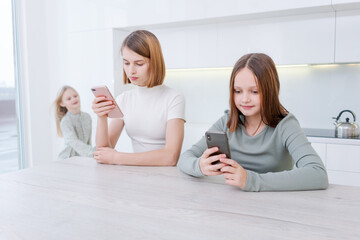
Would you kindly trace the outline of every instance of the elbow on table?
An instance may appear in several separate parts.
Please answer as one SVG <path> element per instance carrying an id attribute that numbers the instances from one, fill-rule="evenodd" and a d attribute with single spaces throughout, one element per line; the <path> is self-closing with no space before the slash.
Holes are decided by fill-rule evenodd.
<path id="1" fill-rule="evenodd" d="M 328 188 L 329 184 L 328 177 L 326 169 L 322 168 L 321 167 L 321 171 L 318 171 L 318 188 L 320 189 L 324 189 L 324 190 Z"/>
<path id="2" fill-rule="evenodd" d="M 323 189 L 327 189 L 329 185 L 328 176 L 325 170 L 325 176 L 323 182 Z"/>
<path id="3" fill-rule="evenodd" d="M 175 152 L 169 151 L 165 156 L 164 160 L 162 165 L 167 166 L 176 166 L 178 161 L 179 157 L 180 154 Z"/>

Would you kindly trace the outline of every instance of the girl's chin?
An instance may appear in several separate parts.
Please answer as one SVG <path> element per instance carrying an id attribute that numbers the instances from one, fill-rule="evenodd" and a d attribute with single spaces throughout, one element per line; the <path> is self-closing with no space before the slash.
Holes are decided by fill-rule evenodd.
<path id="1" fill-rule="evenodd" d="M 141 87 L 145 87 L 147 85 L 143 84 L 138 83 L 140 82 L 135 81 L 131 81 L 131 84 Z"/>
<path id="2" fill-rule="evenodd" d="M 74 112 L 80 112 L 80 106 L 76 107 L 72 107 L 70 110 L 69 108 L 69 111 Z"/>

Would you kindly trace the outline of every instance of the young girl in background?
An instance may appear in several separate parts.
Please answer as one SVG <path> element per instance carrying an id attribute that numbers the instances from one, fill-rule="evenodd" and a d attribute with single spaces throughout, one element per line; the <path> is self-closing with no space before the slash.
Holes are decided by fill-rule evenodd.
<path id="1" fill-rule="evenodd" d="M 230 112 L 221 117 L 209 130 L 226 132 L 228 136 L 232 159 L 227 159 L 224 154 L 209 156 L 218 151 L 217 147 L 207 149 L 205 137 L 183 153 L 178 162 L 178 167 L 184 172 L 195 177 L 206 176 L 223 175 L 227 184 L 235 186 L 246 191 L 275 191 L 298 190 L 327 189 L 328 183 L 327 173 L 321 160 L 307 139 L 294 115 L 290 113 L 280 104 L 279 97 L 280 84 L 275 64 L 269 56 L 259 53 L 253 53 L 244 56 L 238 60 L 233 69 L 230 80 Z M 211 164 L 219 159 L 221 163 Z"/>
<path id="2" fill-rule="evenodd" d="M 59 153 L 58 159 L 63 159 L 68 158 L 74 156 L 80 156 L 93 157 L 93 153 L 94 149 L 91 145 L 91 135 L 92 125 L 91 118 L 89 114 L 80 110 L 80 99 L 79 95 L 75 89 L 69 86 L 63 86 L 59 91 L 56 99 L 54 104 L 56 108 L 56 118 L 57 132 L 59 137 L 64 137 L 64 141 L 65 145 L 64 149 Z"/>
<path id="3" fill-rule="evenodd" d="M 121 52 L 123 59 L 123 76 L 124 84 L 130 83 L 136 86 L 134 89 L 125 92 L 118 96 L 116 101 L 124 115 L 123 118 L 112 119 L 109 125 L 107 115 L 114 107 L 113 102 L 101 97 L 95 98 L 93 102 L 93 110 L 98 116 L 96 136 L 96 141 L 97 151 L 94 152 L 94 157 L 99 163 L 110 164 L 135 165 L 162 166 L 175 166 L 181 151 L 184 133 L 185 109 L 185 101 L 183 95 L 175 90 L 163 85 L 165 74 L 165 66 L 160 44 L 155 35 L 148 31 L 144 30 L 139 30 L 132 33 L 125 38 L 121 48 Z M 124 127 L 132 142 L 134 153 L 129 153 L 117 152 L 114 148 Z"/>

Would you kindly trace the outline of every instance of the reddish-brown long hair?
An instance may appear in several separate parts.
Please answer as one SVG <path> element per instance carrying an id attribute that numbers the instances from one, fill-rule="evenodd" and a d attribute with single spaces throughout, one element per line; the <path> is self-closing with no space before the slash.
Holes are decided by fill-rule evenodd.
<path id="1" fill-rule="evenodd" d="M 140 55 L 144 57 L 149 58 L 150 74 L 148 83 L 147 87 L 150 88 L 162 84 L 164 80 L 165 76 L 165 64 L 162 52 L 160 43 L 154 34 L 148 31 L 144 30 L 138 30 L 129 34 L 125 39 L 122 44 L 121 49 L 121 54 L 125 46 L 126 47 Z M 131 83 L 129 79 L 128 79 L 126 75 L 125 70 L 123 70 L 123 78 L 124 84 Z"/>
<path id="2" fill-rule="evenodd" d="M 234 86 L 235 78 L 238 72 L 247 67 L 254 75 L 259 93 L 261 106 L 260 110 L 262 121 L 267 125 L 271 127 L 276 127 L 279 122 L 289 113 L 281 104 L 279 98 L 280 84 L 278 75 L 275 64 L 271 58 L 265 54 L 261 53 L 251 53 L 243 56 L 235 64 L 230 77 L 230 95 L 229 99 L 230 111 L 230 116 L 227 125 L 229 128 L 229 132 L 234 132 L 238 124 L 245 124 L 239 119 L 239 115 L 243 115 L 240 110 L 236 106 L 234 100 Z"/>

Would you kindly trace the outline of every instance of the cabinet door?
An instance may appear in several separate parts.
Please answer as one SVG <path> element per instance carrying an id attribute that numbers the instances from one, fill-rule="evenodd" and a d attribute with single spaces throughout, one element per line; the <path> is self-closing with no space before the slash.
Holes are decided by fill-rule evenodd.
<path id="1" fill-rule="evenodd" d="M 347 172 L 335 171 L 331 170 L 327 170 L 329 181 L 330 184 L 335 184 L 351 186 L 360 186 L 360 175 L 359 173 Z"/>
<path id="2" fill-rule="evenodd" d="M 300 64 L 323 63 L 329 63 L 334 61 L 334 55 L 335 13 L 324 13 L 273 18 L 265 18 L 258 20 L 252 20 L 218 24 L 219 56 L 217 65 L 222 66 L 233 66 L 237 59 L 246 53 L 255 52 L 262 52 L 271 56 L 276 64 Z"/>
<path id="3" fill-rule="evenodd" d="M 360 8 L 360 0 L 332 0 L 332 6 L 335 11 L 349 10 L 358 9 Z"/>
<path id="4" fill-rule="evenodd" d="M 330 63 L 334 62 L 335 13 L 330 12 L 328 13 L 322 13 L 303 15 L 288 16 L 284 17 L 258 18 L 254 20 L 242 20 L 204 24 L 199 24 L 192 26 L 187 26 L 151 29 L 159 39 L 161 43 L 167 68 L 231 67 L 242 55 L 252 52 L 262 52 L 267 54 L 272 57 L 276 64 L 303 64 Z"/>
<path id="5" fill-rule="evenodd" d="M 320 157 L 323 162 L 323 163 L 326 167 L 326 144 L 324 143 L 311 143 L 312 146 L 317 153 Z"/>
<path id="6" fill-rule="evenodd" d="M 353 172 L 360 173 L 360 146 L 354 145 L 327 144 L 327 168 L 330 170 L 340 171 Z"/>
<path id="7" fill-rule="evenodd" d="M 337 12 L 336 19 L 336 36 L 335 61 L 339 63 L 350 62 L 359 62 L 360 60 L 360 10 L 356 10 L 348 11 L 343 11 Z"/>
<path id="8" fill-rule="evenodd" d="M 327 162 L 326 166 L 328 171 L 330 183 L 360 186 L 360 146 L 354 145 L 327 144 Z"/>
<path id="9" fill-rule="evenodd" d="M 202 25 L 182 27 L 152 30 L 159 40 L 161 44 L 167 69 L 176 68 L 193 68 L 216 67 L 217 47 L 216 24 L 209 24 L 207 25 Z"/>

